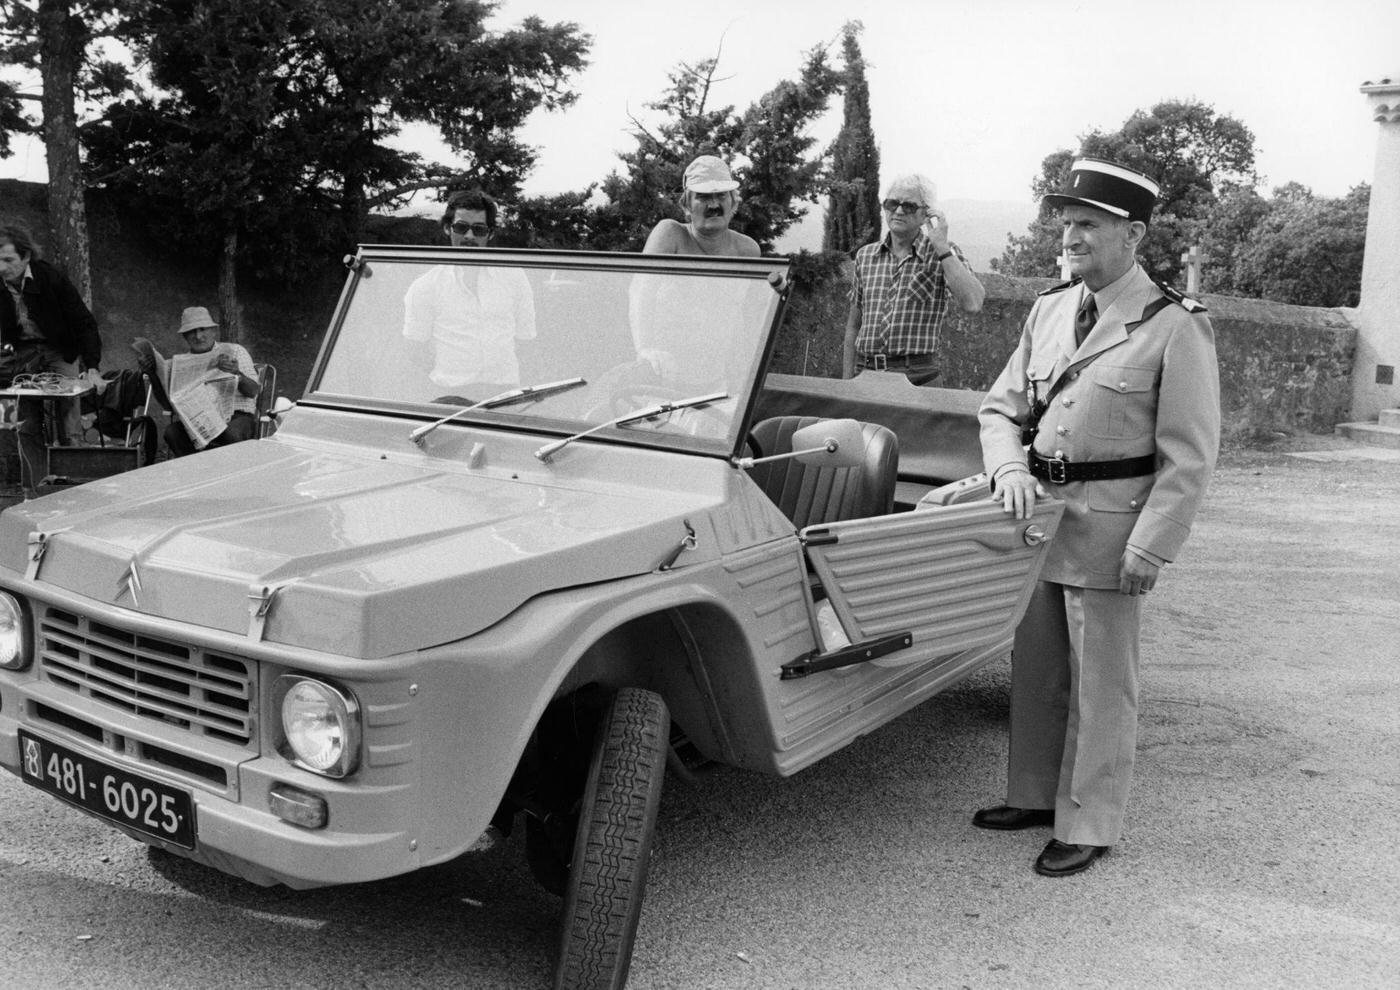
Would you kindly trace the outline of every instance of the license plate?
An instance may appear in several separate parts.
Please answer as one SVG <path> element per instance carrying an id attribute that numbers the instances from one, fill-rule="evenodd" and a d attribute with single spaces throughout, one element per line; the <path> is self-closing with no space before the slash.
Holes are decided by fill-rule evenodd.
<path id="1" fill-rule="evenodd" d="M 126 828 L 190 849 L 194 849 L 194 817 L 189 793 L 111 766 L 20 730 L 22 778 L 58 798 Z"/>

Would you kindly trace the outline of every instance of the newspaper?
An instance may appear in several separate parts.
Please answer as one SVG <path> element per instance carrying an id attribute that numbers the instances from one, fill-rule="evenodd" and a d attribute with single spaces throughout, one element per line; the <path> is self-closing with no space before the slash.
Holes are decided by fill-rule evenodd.
<path id="1" fill-rule="evenodd" d="M 141 346 L 134 342 L 133 347 L 143 354 L 147 347 L 155 363 L 157 376 L 164 386 L 174 412 L 186 429 L 196 449 L 202 449 L 225 430 L 235 410 L 234 402 L 237 395 L 238 376 L 219 370 L 215 365 L 218 349 L 199 354 L 182 354 L 166 358 L 142 339 Z"/>

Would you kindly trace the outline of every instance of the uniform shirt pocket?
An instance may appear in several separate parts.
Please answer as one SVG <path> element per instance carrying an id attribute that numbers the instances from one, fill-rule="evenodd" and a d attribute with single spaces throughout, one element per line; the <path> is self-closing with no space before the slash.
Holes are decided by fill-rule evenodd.
<path id="1" fill-rule="evenodd" d="M 1049 390 L 1050 380 L 1054 373 L 1056 365 L 1056 353 L 1052 351 L 1043 351 L 1032 354 L 1026 366 L 1026 375 L 1029 382 L 1034 383 L 1038 398 L 1043 400 Z"/>
<path id="2" fill-rule="evenodd" d="M 1109 365 L 1095 368 L 1090 397 L 1090 406 L 1083 429 L 1090 435 L 1101 439 L 1130 440 L 1153 434 L 1155 427 L 1157 398 L 1155 369 Z"/>

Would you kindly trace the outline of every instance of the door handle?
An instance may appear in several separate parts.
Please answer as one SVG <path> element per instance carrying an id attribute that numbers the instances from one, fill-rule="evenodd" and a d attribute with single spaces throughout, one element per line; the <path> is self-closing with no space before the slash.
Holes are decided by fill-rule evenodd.
<path id="1" fill-rule="evenodd" d="M 1003 553 L 1009 553 L 1019 549 L 1022 545 L 1035 547 L 1049 540 L 1045 530 L 1039 523 L 1031 522 L 1018 530 L 1007 530 L 1003 528 L 998 531 L 977 533 L 971 538 L 988 549 Z"/>

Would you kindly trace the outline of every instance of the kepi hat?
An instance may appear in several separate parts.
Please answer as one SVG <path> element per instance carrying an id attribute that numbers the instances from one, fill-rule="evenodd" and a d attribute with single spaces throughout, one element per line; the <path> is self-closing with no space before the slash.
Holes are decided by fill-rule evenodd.
<path id="1" fill-rule="evenodd" d="M 216 328 L 220 325 L 212 319 L 207 308 L 198 306 L 184 308 L 182 313 L 179 331 L 182 334 L 201 328 Z"/>
<path id="2" fill-rule="evenodd" d="M 1043 202 L 1052 206 L 1083 205 L 1092 207 L 1129 220 L 1149 223 L 1160 189 L 1157 182 L 1143 173 L 1125 166 L 1095 158 L 1081 158 L 1074 161 L 1061 192 L 1044 195 Z"/>
<path id="3" fill-rule="evenodd" d="M 683 187 L 685 191 L 697 193 L 715 193 L 730 192 L 739 189 L 739 183 L 733 179 L 729 168 L 720 158 L 710 155 L 703 155 L 693 160 L 687 167 L 684 173 Z"/>

